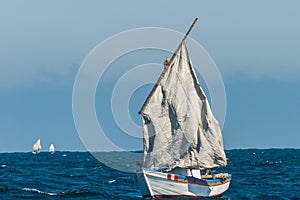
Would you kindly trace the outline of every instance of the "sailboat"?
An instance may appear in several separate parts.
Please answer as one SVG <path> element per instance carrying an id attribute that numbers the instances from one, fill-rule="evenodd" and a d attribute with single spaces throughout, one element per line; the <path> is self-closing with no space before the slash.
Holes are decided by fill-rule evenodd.
<path id="1" fill-rule="evenodd" d="M 49 151 L 52 155 L 55 151 L 55 148 L 53 144 L 52 143 L 49 147 Z"/>
<path id="2" fill-rule="evenodd" d="M 187 37 L 197 20 L 196 18 L 176 50 L 171 59 L 164 62 L 164 68 L 157 82 L 150 93 L 139 112 L 142 117 L 144 142 L 144 159 L 141 164 L 141 168 L 137 173 L 137 181 L 143 197 L 160 198 L 171 198 L 182 197 L 186 198 L 215 197 L 221 196 L 229 187 L 232 175 L 227 173 L 221 173 L 211 174 L 210 169 L 219 167 L 223 167 L 227 165 L 226 156 L 224 151 L 222 135 L 220 127 L 211 110 L 206 96 L 200 85 L 189 57 L 185 42 Z M 203 171 L 207 171 L 206 175 Z"/>
<path id="3" fill-rule="evenodd" d="M 42 147 L 41 144 L 40 139 L 38 139 L 33 146 L 33 152 L 32 153 L 34 154 L 39 153 Z"/>

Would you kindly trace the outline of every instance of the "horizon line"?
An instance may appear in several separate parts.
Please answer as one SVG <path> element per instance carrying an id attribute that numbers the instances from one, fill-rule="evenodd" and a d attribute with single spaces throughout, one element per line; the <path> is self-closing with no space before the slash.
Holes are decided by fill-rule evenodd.
<path id="1" fill-rule="evenodd" d="M 266 150 L 279 149 L 277 150 L 292 149 L 299 150 L 300 148 L 300 147 L 261 147 L 263 148 L 256 147 L 252 147 L 246 148 L 242 147 L 240 148 L 231 148 L 225 149 L 225 151 L 240 150 Z M 141 150 L 132 150 L 114 151 L 100 151 L 94 150 L 96 151 L 80 150 L 58 150 L 54 152 L 66 152 L 77 153 L 75 152 L 82 153 L 88 152 L 91 153 L 104 153 L 121 152 L 143 152 L 142 148 Z M 32 151 L 0 151 L 0 153 L 32 153 Z M 46 150 L 44 151 L 40 151 L 40 153 L 52 153 Z"/>

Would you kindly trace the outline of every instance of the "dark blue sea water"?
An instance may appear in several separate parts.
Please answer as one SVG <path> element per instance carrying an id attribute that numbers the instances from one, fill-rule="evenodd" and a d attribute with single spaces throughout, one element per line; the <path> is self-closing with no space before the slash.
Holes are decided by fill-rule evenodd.
<path id="1" fill-rule="evenodd" d="M 89 153 L 85 152 L 56 152 L 54 155 L 47 152 L 43 152 L 37 155 L 30 153 L 0 153 L 0 199 L 67 199 L 71 198 L 80 199 L 142 199 L 135 181 L 135 177 L 133 173 L 126 173 L 112 169 L 102 164 Z M 232 150 L 226 151 L 228 159 L 228 166 L 225 170 L 233 174 L 233 179 L 229 190 L 220 199 L 300 199 L 300 149 L 250 149 L 246 150 Z M 136 160 L 125 159 L 123 153 L 110 153 L 109 155 L 129 167 L 132 167 Z"/>

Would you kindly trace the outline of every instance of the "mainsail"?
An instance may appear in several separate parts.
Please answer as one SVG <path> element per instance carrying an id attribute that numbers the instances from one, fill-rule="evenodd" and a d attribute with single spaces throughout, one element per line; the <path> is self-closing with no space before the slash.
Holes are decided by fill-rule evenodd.
<path id="1" fill-rule="evenodd" d="M 212 113 L 207 99 L 201 87 L 200 86 L 191 62 L 184 42 L 182 42 L 178 52 L 165 69 L 150 98 L 143 107 L 140 112 L 142 116 L 144 137 L 144 166 L 148 168 L 165 169 L 171 170 L 176 167 L 185 168 L 212 168 L 226 165 L 226 157 L 223 146 L 223 141 L 219 124 Z"/>
<path id="2" fill-rule="evenodd" d="M 49 147 L 49 152 L 54 153 L 55 149 L 54 145 L 52 143 Z"/>
<path id="3" fill-rule="evenodd" d="M 40 151 L 42 147 L 41 146 L 40 139 L 38 139 L 33 146 L 33 151 L 36 152 Z"/>

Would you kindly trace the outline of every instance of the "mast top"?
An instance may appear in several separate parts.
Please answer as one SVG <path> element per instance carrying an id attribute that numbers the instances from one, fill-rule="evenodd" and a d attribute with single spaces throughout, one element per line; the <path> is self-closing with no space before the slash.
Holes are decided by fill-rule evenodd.
<path id="1" fill-rule="evenodd" d="M 199 18 L 195 18 L 192 24 L 186 33 L 184 37 L 173 54 L 171 58 L 168 63 L 168 64 L 172 63 L 172 62 L 174 59 L 182 44 L 183 42 L 184 44 L 184 42 L 194 26 L 198 19 Z"/>
<path id="2" fill-rule="evenodd" d="M 184 42 L 186 39 L 188 35 L 191 31 L 198 19 L 199 18 L 195 18 L 192 24 L 186 33 L 184 37 L 173 54 L 170 60 L 166 60 L 164 63 L 164 69 L 151 91 L 141 108 L 138 113 L 141 114 L 145 107 L 148 103 L 153 94 L 158 86 L 158 85 L 166 72 L 170 65 L 173 61 L 177 54 L 181 46 Z"/>

